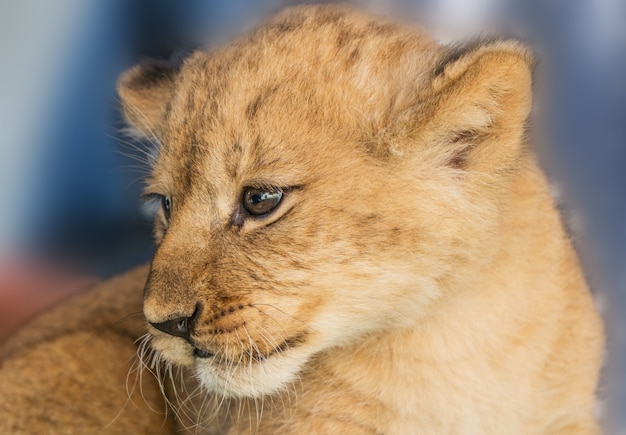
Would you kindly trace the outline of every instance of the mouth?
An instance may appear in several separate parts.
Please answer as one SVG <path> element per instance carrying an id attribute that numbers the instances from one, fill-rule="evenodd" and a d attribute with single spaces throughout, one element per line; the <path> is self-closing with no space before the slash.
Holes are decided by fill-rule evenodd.
<path id="1" fill-rule="evenodd" d="M 198 343 L 193 347 L 192 366 L 196 376 L 205 390 L 218 393 L 225 396 L 236 398 L 253 398 L 276 393 L 298 379 L 299 374 L 310 357 L 316 352 L 315 335 L 305 332 L 300 332 L 274 346 L 270 346 L 258 348 L 252 343 L 246 342 L 250 347 L 235 354 L 227 355 L 218 348 L 208 350 Z M 187 355 L 191 356 L 192 352 L 187 351 Z"/>
<path id="2" fill-rule="evenodd" d="M 194 356 L 198 358 L 204 359 L 211 358 L 215 356 L 215 354 L 205 350 L 198 348 L 194 348 L 193 353 Z"/>
<path id="3" fill-rule="evenodd" d="M 268 359 L 273 356 L 284 353 L 302 344 L 306 341 L 307 332 L 303 332 L 295 336 L 286 339 L 277 345 L 271 348 L 265 353 L 261 353 L 258 349 L 254 350 L 249 350 L 240 356 L 240 360 L 245 358 L 253 362 L 261 362 Z M 193 350 L 193 356 L 200 359 L 211 359 L 217 356 L 215 353 L 195 346 Z"/>

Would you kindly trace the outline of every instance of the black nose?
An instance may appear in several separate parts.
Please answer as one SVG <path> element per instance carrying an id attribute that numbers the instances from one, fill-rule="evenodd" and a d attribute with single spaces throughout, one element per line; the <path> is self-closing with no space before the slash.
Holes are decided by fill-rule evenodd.
<path id="1" fill-rule="evenodd" d="M 181 317 L 182 318 L 177 318 L 160 323 L 149 322 L 152 326 L 161 331 L 174 336 L 185 338 L 186 340 L 190 340 L 190 327 L 189 323 L 191 318 Z"/>

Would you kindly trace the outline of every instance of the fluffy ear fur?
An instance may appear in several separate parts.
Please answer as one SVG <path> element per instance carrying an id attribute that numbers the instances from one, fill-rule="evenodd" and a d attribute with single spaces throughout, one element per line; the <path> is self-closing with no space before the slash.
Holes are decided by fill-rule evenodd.
<path id="1" fill-rule="evenodd" d="M 507 40 L 476 44 L 446 53 L 434 72 L 430 87 L 423 98 L 419 114 L 412 116 L 411 136 L 419 143 L 436 147 L 439 154 L 447 159 L 444 163 L 459 169 L 486 171 L 502 170 L 513 163 L 523 150 L 525 124 L 531 108 L 531 81 L 533 58 L 529 50 L 516 41 Z"/>
<path id="2" fill-rule="evenodd" d="M 166 62 L 152 61 L 134 67 L 122 74 L 117 83 L 117 90 L 121 100 L 122 111 L 127 122 L 136 128 L 145 136 L 154 138 L 167 107 L 168 103 L 174 92 L 174 83 L 178 70 Z"/>

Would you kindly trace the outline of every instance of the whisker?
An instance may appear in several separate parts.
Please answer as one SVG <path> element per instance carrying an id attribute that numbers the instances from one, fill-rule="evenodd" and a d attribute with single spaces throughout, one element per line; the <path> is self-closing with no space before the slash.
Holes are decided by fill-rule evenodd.
<path id="1" fill-rule="evenodd" d="M 265 311 L 262 310 L 258 307 L 269 307 L 279 312 L 289 318 L 301 324 L 311 331 L 318 332 L 312 327 L 307 323 L 288 313 L 283 310 L 272 304 L 256 303 L 248 305 L 254 308 L 264 315 L 273 320 L 280 326 L 280 323 Z"/>

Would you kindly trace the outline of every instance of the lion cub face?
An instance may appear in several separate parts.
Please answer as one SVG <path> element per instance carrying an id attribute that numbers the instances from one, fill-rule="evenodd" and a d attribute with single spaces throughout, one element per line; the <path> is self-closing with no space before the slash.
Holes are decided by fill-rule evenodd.
<path id="1" fill-rule="evenodd" d="M 337 7 L 303 7 L 287 11 L 243 39 L 213 53 L 195 53 L 178 69 L 158 63 L 134 67 L 120 79 L 119 90 L 128 121 L 159 143 L 158 157 L 147 183 L 146 195 L 162 202 L 156 218 L 157 249 L 145 291 L 144 312 L 152 327 L 152 345 L 168 362 L 192 366 L 206 387 L 233 396 L 256 396 L 273 393 L 293 381 L 311 358 L 329 348 L 351 344 L 371 333 L 387 329 L 412 327 L 445 295 L 467 278 L 481 257 L 490 255 L 487 233 L 494 232 L 502 180 L 520 152 L 523 121 L 528 111 L 528 54 L 516 44 L 501 41 L 452 55 L 424 35 Z"/>

